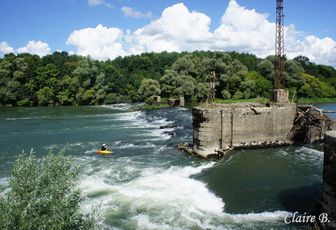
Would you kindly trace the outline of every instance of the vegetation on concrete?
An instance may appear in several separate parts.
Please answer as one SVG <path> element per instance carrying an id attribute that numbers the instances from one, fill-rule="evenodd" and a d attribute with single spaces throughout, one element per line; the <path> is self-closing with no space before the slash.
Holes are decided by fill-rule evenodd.
<path id="1" fill-rule="evenodd" d="M 119 57 L 113 60 L 99 61 L 76 55 L 70 55 L 66 52 L 56 52 L 41 58 L 37 55 L 25 54 L 6 54 L 0 61 L 0 105 L 20 106 L 81 105 L 89 105 L 137 102 L 145 101 L 151 103 L 151 96 L 172 97 L 184 96 L 187 102 L 194 98 L 201 102 L 207 101 L 210 93 L 210 84 L 212 77 L 212 71 L 216 71 L 216 97 L 222 99 L 231 99 L 235 100 L 257 98 L 269 98 L 269 93 L 273 86 L 275 57 L 270 56 L 262 60 L 251 54 L 232 52 L 197 51 L 190 53 L 185 52 L 179 53 L 174 52 L 148 53 L 123 57 Z M 290 93 L 290 98 L 336 98 L 336 71 L 334 67 L 312 63 L 307 57 L 300 56 L 290 60 L 285 59 L 285 77 L 286 87 Z"/>
<path id="2" fill-rule="evenodd" d="M 264 104 L 270 102 L 270 99 L 268 98 L 258 98 L 242 99 L 222 99 L 216 98 L 215 101 L 215 103 L 222 103 L 226 104 L 239 103 L 243 102 L 256 103 L 260 103 Z"/>
<path id="3" fill-rule="evenodd" d="M 88 214 L 82 214 L 80 211 L 81 194 L 77 186 L 77 181 L 79 173 L 78 169 L 73 167 L 70 160 L 62 154 L 49 154 L 39 161 L 32 153 L 29 155 L 20 155 L 15 162 L 13 168 L 9 191 L 0 196 L 0 229 L 20 229 L 24 230 L 35 229 L 94 229 L 97 225 L 97 218 L 95 212 Z"/>

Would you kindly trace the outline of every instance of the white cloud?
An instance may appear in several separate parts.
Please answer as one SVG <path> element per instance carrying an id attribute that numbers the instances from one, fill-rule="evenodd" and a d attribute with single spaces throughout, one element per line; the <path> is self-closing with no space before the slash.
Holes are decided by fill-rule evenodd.
<path id="1" fill-rule="evenodd" d="M 288 50 L 287 55 L 289 58 L 293 58 L 297 56 L 301 55 L 309 57 L 310 60 L 315 62 L 318 63 L 331 65 L 336 66 L 336 41 L 328 37 L 326 38 L 319 38 L 313 35 L 309 35 L 309 36 L 303 38 L 303 40 L 296 40 L 293 44 L 293 49 L 286 49 Z"/>
<path id="2" fill-rule="evenodd" d="M 274 49 L 275 33 L 275 23 L 271 23 L 268 19 L 268 15 L 259 13 L 254 10 L 247 9 L 239 5 L 236 0 L 231 0 L 222 18 L 221 25 L 215 30 L 214 35 L 215 41 L 211 49 L 233 50 L 252 53 L 260 57 L 264 57 L 275 53 Z M 285 52 L 288 58 L 293 58 L 299 55 L 303 55 L 309 57 L 312 61 L 323 64 L 327 64 L 336 66 L 336 41 L 330 38 L 321 38 L 311 35 L 305 37 L 301 33 L 297 31 L 294 25 L 285 26 Z"/>
<path id="3" fill-rule="evenodd" d="M 41 57 L 46 55 L 50 54 L 51 50 L 48 45 L 48 44 L 41 41 L 37 41 L 33 40 L 31 41 L 29 41 L 25 47 L 18 48 L 16 51 L 18 53 L 26 53 L 35 54 L 41 56 Z"/>
<path id="4" fill-rule="evenodd" d="M 107 2 L 104 0 L 88 0 L 88 4 L 91 6 L 105 5 L 105 6 L 109 8 L 113 8 L 113 5 L 111 3 Z"/>
<path id="5" fill-rule="evenodd" d="M 137 11 L 130 7 L 125 6 L 121 8 L 121 10 L 122 12 L 125 17 L 142 18 L 152 18 L 153 16 L 153 15 L 150 11 L 143 13 L 139 11 Z"/>
<path id="6" fill-rule="evenodd" d="M 3 41 L 4 42 L 0 42 L 0 53 L 1 53 L 5 54 L 14 52 L 14 50 L 11 46 L 10 47 L 8 43 Z"/>
<path id="7" fill-rule="evenodd" d="M 123 49 L 122 44 L 123 33 L 121 29 L 115 28 L 108 28 L 103 26 L 100 24 L 95 28 L 87 28 L 79 30 L 72 32 L 68 39 L 66 43 L 73 46 L 77 49 L 73 52 L 82 55 L 89 55 L 93 58 L 102 60 L 115 58 L 118 56 L 122 56 L 127 55 Z"/>
<path id="8" fill-rule="evenodd" d="M 319 63 L 323 63 L 332 64 L 336 67 L 336 41 L 332 39 L 327 37 L 322 39 L 312 35 L 307 37 L 306 37 L 304 41 L 302 42 L 303 46 L 303 55 L 306 55 L 311 57 L 311 59 Z"/>
<path id="9" fill-rule="evenodd" d="M 92 6 L 94 6 L 98 5 L 103 4 L 103 0 L 88 0 L 88 4 Z"/>
<path id="10" fill-rule="evenodd" d="M 213 50 L 247 52 L 255 54 L 260 57 L 274 54 L 275 24 L 268 19 L 268 15 L 257 12 L 255 9 L 248 9 L 238 4 L 237 0 L 231 0 L 222 17 L 220 25 L 214 31 L 210 31 L 210 26 L 211 20 L 207 15 L 200 12 L 191 11 L 182 3 L 176 4 L 165 9 L 159 19 L 155 20 L 144 26 L 133 31 L 124 31 L 118 28 L 107 28 L 99 25 L 95 28 L 88 28 L 73 32 L 68 39 L 67 44 L 73 44 L 76 48 L 76 53 L 86 55 L 90 55 L 94 58 L 100 59 L 113 58 L 120 55 L 127 55 L 145 52 L 176 51 Z M 306 36 L 302 33 L 297 31 L 294 25 L 285 26 L 285 47 L 286 55 L 291 58 L 300 55 L 305 55 L 315 62 L 323 64 L 328 64 L 336 66 L 336 41 L 330 38 L 319 38 L 313 35 Z M 123 13 L 135 17 L 144 14 L 131 9 L 123 8 Z M 88 0 L 100 4 L 104 0 Z"/>
<path id="11" fill-rule="evenodd" d="M 209 41 L 211 41 L 212 36 L 209 28 L 211 20 L 207 15 L 194 11 L 190 12 L 186 6 L 182 3 L 166 8 L 163 12 L 160 18 L 141 28 L 135 31 L 133 35 L 137 45 L 142 45 L 146 51 L 150 52 L 152 51 L 156 52 L 165 51 L 177 51 L 201 49 L 206 49 Z"/>
<path id="12" fill-rule="evenodd" d="M 275 24 L 268 21 L 267 19 L 268 15 L 258 13 L 254 10 L 247 9 L 241 6 L 235 1 L 231 0 L 221 20 L 221 24 L 214 32 L 214 42 L 212 45 L 211 49 L 228 50 L 234 50 L 244 52 L 250 52 L 260 56 L 265 56 L 274 53 L 275 28 Z"/>

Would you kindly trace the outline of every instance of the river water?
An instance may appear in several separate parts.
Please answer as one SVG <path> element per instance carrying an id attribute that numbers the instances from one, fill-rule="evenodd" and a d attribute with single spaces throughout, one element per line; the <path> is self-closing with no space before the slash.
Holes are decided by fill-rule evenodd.
<path id="1" fill-rule="evenodd" d="M 22 151 L 29 152 L 32 148 L 39 157 L 51 151 L 56 153 L 62 150 L 73 159 L 74 164 L 81 167 L 80 187 L 85 199 L 82 206 L 84 212 L 90 210 L 92 206 L 100 206 L 102 228 L 107 229 L 282 229 L 295 229 L 301 226 L 284 224 L 284 217 L 291 212 L 298 211 L 302 213 L 310 210 L 321 191 L 323 156 L 323 144 L 234 151 L 219 162 L 211 162 L 187 155 L 175 149 L 176 144 L 184 142 L 192 142 L 192 121 L 190 109 L 173 108 L 147 111 L 128 112 L 131 105 L 115 105 L 111 106 L 28 108 L 0 108 L 0 192 L 7 188 L 12 163 Z M 104 156 L 94 153 L 105 142 L 114 152 L 110 155 Z M 331 110 L 336 110 L 336 104 L 318 106 Z"/>

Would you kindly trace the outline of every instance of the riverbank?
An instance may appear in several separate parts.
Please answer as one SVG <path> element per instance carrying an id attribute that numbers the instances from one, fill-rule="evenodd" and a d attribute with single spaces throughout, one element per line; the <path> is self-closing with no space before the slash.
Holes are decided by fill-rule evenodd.
<path id="1" fill-rule="evenodd" d="M 318 103 L 321 104 L 336 103 L 336 98 L 300 98 L 298 101 L 299 104 L 314 104 Z"/>
<path id="2" fill-rule="evenodd" d="M 225 99 L 216 98 L 215 101 L 217 103 L 231 104 L 232 103 L 242 103 L 246 102 L 253 103 L 269 103 L 270 101 L 270 99 L 266 98 L 261 98 L 243 99 L 231 99 L 223 100 Z M 336 103 L 336 98 L 299 98 L 298 100 L 294 101 L 295 103 L 302 104 L 311 104 L 322 103 L 320 104 L 329 103 Z"/>
<path id="3" fill-rule="evenodd" d="M 270 102 L 270 99 L 266 98 L 261 98 L 239 99 L 227 99 L 215 98 L 215 103 L 223 104 L 246 103 L 256 103 L 265 104 Z M 129 104 L 138 104 L 133 107 L 134 110 L 147 110 L 167 108 L 170 107 L 168 103 L 168 97 L 162 97 L 160 103 L 151 105 L 143 103 L 139 104 L 139 102 L 132 102 Z M 300 98 L 293 102 L 300 104 L 329 104 L 336 103 L 336 98 Z M 66 107 L 68 106 L 60 105 L 37 106 L 20 106 L 4 105 L 0 105 L 0 108 L 21 108 L 44 107 Z M 184 107 L 190 108 L 204 104 L 204 102 L 199 102 L 194 98 L 190 101 L 186 101 L 186 106 Z M 100 105 L 70 105 L 73 106 L 102 106 Z M 117 105 L 121 103 L 117 103 L 115 104 L 103 104 L 107 106 L 112 105 Z"/>
<path id="4" fill-rule="evenodd" d="M 261 98 L 239 99 L 227 99 L 215 98 L 215 103 L 222 104 L 226 104 L 247 103 L 252 103 L 265 104 L 270 103 L 270 99 L 268 98 Z M 299 104 L 301 105 L 310 104 L 329 104 L 336 103 L 336 98 L 300 98 L 297 100 L 293 102 Z M 138 106 L 135 107 L 135 109 L 140 110 L 147 110 L 165 108 L 169 107 L 168 102 L 168 98 L 162 98 L 161 103 L 157 105 L 151 105 L 145 104 Z M 198 102 L 194 99 L 186 102 L 186 107 L 188 108 L 197 107 L 195 106 L 209 105 L 209 103 L 199 102 Z"/>

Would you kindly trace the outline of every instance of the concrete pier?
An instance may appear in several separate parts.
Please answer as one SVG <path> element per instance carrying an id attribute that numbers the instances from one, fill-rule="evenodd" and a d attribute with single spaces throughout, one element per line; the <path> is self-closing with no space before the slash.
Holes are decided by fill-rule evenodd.
<path id="1" fill-rule="evenodd" d="M 289 136 L 293 125 L 296 113 L 296 104 L 290 103 L 275 103 L 268 106 L 260 104 L 245 104 L 217 105 L 208 108 L 198 107 L 194 108 L 192 112 L 193 116 L 193 151 L 197 154 L 205 158 L 212 154 L 214 154 L 219 150 L 224 150 L 240 147 L 259 147 L 274 146 L 294 143 Z"/>
<path id="2" fill-rule="evenodd" d="M 328 213 L 328 217 L 330 222 L 326 223 L 326 229 L 336 229 L 336 131 L 330 131 L 325 134 L 325 144 L 324 159 L 323 182 L 323 200 L 322 207 L 324 212 Z"/>

